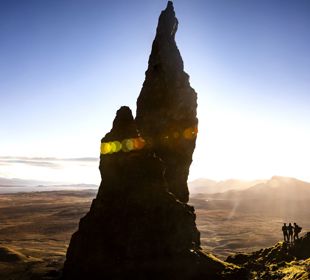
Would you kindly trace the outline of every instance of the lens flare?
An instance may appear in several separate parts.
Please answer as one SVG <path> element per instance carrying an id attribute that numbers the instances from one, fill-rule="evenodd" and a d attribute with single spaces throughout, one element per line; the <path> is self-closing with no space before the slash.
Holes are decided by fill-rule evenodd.
<path id="1" fill-rule="evenodd" d="M 144 148 L 145 144 L 145 140 L 141 137 L 137 138 L 134 138 L 133 141 L 134 145 L 134 149 L 135 149 L 139 150 Z"/>
<path id="2" fill-rule="evenodd" d="M 129 152 L 143 149 L 146 145 L 151 146 L 152 146 L 153 142 L 154 141 L 150 138 L 145 139 L 141 137 L 136 137 L 138 138 L 131 138 L 125 139 L 120 142 L 121 141 L 117 141 L 105 142 L 101 143 L 101 154 L 104 155 L 117 153 L 121 151 L 126 153 Z M 182 134 L 177 131 L 171 132 L 171 135 L 166 135 L 162 136 L 162 139 L 166 142 L 170 142 L 171 140 L 176 141 L 176 139 L 178 139 L 183 136 L 186 140 L 194 140 L 197 135 L 198 131 L 197 127 L 189 127 L 184 130 Z"/>
<path id="3" fill-rule="evenodd" d="M 193 140 L 197 135 L 198 131 L 197 127 L 190 127 L 186 129 L 185 129 L 183 133 L 183 137 L 187 140 Z"/>
<path id="4" fill-rule="evenodd" d="M 115 152 L 119 152 L 122 148 L 122 144 L 118 141 L 114 141 L 113 144 L 114 142 L 116 149 L 115 147 Z"/>
<path id="5" fill-rule="evenodd" d="M 105 155 L 106 154 L 110 153 L 111 149 L 110 143 L 102 143 L 101 146 L 101 154 Z"/>
<path id="6" fill-rule="evenodd" d="M 111 154 L 116 152 L 116 146 L 114 142 L 111 142 L 109 143 L 111 148 L 109 153 Z"/>
<path id="7" fill-rule="evenodd" d="M 120 149 L 124 152 L 129 152 L 128 148 L 127 147 L 127 139 L 126 139 L 122 141 L 121 144 L 122 148 Z"/>
<path id="8" fill-rule="evenodd" d="M 127 144 L 125 144 L 128 151 L 130 151 L 134 150 L 134 140 L 132 139 L 127 139 L 125 143 Z"/>
<path id="9" fill-rule="evenodd" d="M 176 139 L 179 138 L 180 135 L 179 132 L 178 133 L 177 131 L 173 133 L 173 137 Z"/>

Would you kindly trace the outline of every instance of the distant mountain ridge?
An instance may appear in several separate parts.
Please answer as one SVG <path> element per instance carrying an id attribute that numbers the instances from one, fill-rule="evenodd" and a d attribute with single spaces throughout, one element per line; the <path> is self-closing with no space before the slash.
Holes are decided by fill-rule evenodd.
<path id="1" fill-rule="evenodd" d="M 230 179 L 222 181 L 216 181 L 208 179 L 202 178 L 194 180 L 193 182 L 189 182 L 189 186 L 191 194 L 196 194 L 200 193 L 205 194 L 219 193 L 223 193 L 230 190 L 244 190 L 258 184 L 264 183 L 268 180 L 253 180 L 245 181 L 247 180 Z"/>
<path id="2" fill-rule="evenodd" d="M 231 179 L 223 181 L 215 181 L 208 179 L 198 179 L 188 183 L 192 194 L 194 195 L 199 194 L 214 194 L 215 197 L 219 197 L 226 198 L 224 197 L 235 198 L 248 198 L 254 195 L 259 195 L 266 192 L 270 193 L 274 193 L 275 196 L 296 197 L 300 196 L 297 191 L 304 193 L 308 193 L 310 190 L 310 183 L 295 178 L 279 176 L 274 176 L 268 180 L 258 180 L 246 181 L 234 179 Z"/>
<path id="3" fill-rule="evenodd" d="M 98 185 L 92 184 L 86 184 L 82 183 L 78 184 L 67 184 L 55 182 L 42 181 L 36 180 L 30 180 L 14 178 L 10 179 L 11 178 L 4 178 L 0 177 L 0 194 L 6 193 L 29 192 L 44 191 L 73 190 L 96 189 L 98 188 Z"/>
<path id="4" fill-rule="evenodd" d="M 287 201 L 294 200 L 301 201 L 310 199 L 310 183 L 306 182 L 294 178 L 275 176 L 269 180 L 264 182 L 259 183 L 248 188 L 242 190 L 238 189 L 232 189 L 228 191 L 221 193 L 216 193 L 211 196 L 214 198 L 223 199 L 227 198 L 232 199 L 244 200 L 253 199 L 269 201 L 270 200 L 283 201 L 283 200 Z"/>
<path id="5" fill-rule="evenodd" d="M 37 180 L 24 179 L 16 178 L 8 178 L 0 177 L 0 187 L 24 187 L 28 186 L 28 187 L 32 186 L 43 185 L 54 185 L 58 183 L 54 182 Z"/>
<path id="6" fill-rule="evenodd" d="M 273 194 L 273 197 L 288 198 L 297 198 L 302 199 L 306 196 L 310 197 L 310 183 L 294 178 L 279 176 L 274 176 L 268 180 L 261 179 L 255 180 L 247 180 L 230 179 L 222 181 L 217 181 L 204 178 L 197 179 L 188 183 L 190 192 L 192 196 L 203 195 L 214 195 L 213 198 L 218 198 L 241 199 L 250 198 L 254 196 L 261 196 L 266 193 Z M 40 191 L 40 189 L 47 188 L 51 190 L 57 190 L 71 188 L 81 189 L 90 188 L 98 188 L 98 186 L 94 184 L 81 183 L 73 184 L 58 182 L 45 181 L 14 178 L 6 178 L 0 177 L 0 193 L 6 192 L 10 192 L 14 190 L 36 191 Z"/>
<path id="7" fill-rule="evenodd" d="M 244 213 L 264 213 L 269 215 L 281 217 L 279 223 L 303 220 L 309 217 L 310 189 L 310 183 L 293 178 L 274 176 L 269 180 L 261 182 L 247 188 L 231 189 L 227 191 L 214 193 L 207 192 L 191 193 L 192 201 L 203 203 L 205 203 L 211 207 L 213 201 L 221 202 L 232 207 L 232 212 L 237 211 Z"/>

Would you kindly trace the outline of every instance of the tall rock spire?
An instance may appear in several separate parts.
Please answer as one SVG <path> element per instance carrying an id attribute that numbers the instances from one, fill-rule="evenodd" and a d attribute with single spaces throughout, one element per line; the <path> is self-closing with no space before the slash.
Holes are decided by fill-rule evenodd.
<path id="1" fill-rule="evenodd" d="M 165 165 L 165 177 L 167 181 L 169 190 L 182 202 L 187 202 L 189 197 L 187 182 L 188 175 L 196 140 L 197 128 L 198 121 L 196 116 L 197 100 L 197 93 L 190 87 L 189 80 L 189 76 L 184 72 L 183 61 L 175 41 L 175 36 L 178 26 L 178 21 L 175 14 L 172 2 L 169 1 L 167 7 L 160 15 L 156 35 L 152 47 L 152 51 L 150 56 L 144 84 L 137 101 L 136 123 L 141 135 L 151 143 L 152 148 L 163 161 Z M 177 162 L 178 168 L 175 167 Z"/>
<path id="2" fill-rule="evenodd" d="M 223 279 L 220 274 L 225 268 L 225 264 L 203 253 L 200 247 L 200 234 L 195 223 L 196 216 L 194 208 L 186 203 L 188 199 L 187 178 L 192 155 L 195 145 L 197 121 L 196 114 L 196 93 L 189 85 L 188 76 L 183 70 L 183 62 L 174 40 L 178 24 L 171 1 L 165 10 L 161 13 L 143 88 L 138 99 L 137 118 L 133 118 L 130 108 L 123 106 L 118 110 L 111 130 L 101 139 L 100 171 L 102 179 L 97 196 L 93 201 L 90 210 L 80 221 L 78 230 L 73 234 L 68 248 L 63 271 L 63 279 L 68 280 L 93 279 L 117 279 L 121 280 L 134 279 Z M 236 277 L 228 279 L 242 279 Z"/>

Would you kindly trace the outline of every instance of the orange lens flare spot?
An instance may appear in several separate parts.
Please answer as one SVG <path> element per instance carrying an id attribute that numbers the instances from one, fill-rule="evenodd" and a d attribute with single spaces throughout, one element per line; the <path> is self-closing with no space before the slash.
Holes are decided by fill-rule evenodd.
<path id="1" fill-rule="evenodd" d="M 190 140 L 194 139 L 197 135 L 198 131 L 197 127 L 192 127 L 185 129 L 183 133 L 183 137 L 188 140 Z"/>
<path id="2" fill-rule="evenodd" d="M 143 138 L 140 137 L 138 138 L 133 139 L 134 144 L 134 148 L 135 150 L 139 150 L 143 148 L 145 146 L 145 142 Z"/>

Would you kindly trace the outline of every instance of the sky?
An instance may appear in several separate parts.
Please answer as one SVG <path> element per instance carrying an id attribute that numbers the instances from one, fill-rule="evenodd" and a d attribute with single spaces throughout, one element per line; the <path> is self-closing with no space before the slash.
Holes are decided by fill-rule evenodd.
<path id="1" fill-rule="evenodd" d="M 97 0 L 0 0 L 0 177 L 43 180 L 73 183 L 100 183 L 99 165 L 100 140 L 110 129 L 117 109 L 123 105 L 129 105 L 135 115 L 136 101 L 142 86 L 160 11 L 165 8 L 167 2 L 162 0 L 103 1 Z M 310 181 L 309 165 L 310 122 L 310 0 L 175 0 L 174 5 L 179 24 L 176 40 L 184 61 L 185 70 L 190 76 L 190 83 L 198 94 L 199 134 L 191 168 L 189 180 L 203 177 L 218 180 L 233 178 L 244 179 L 265 179 L 275 175 L 293 177 Z"/>

